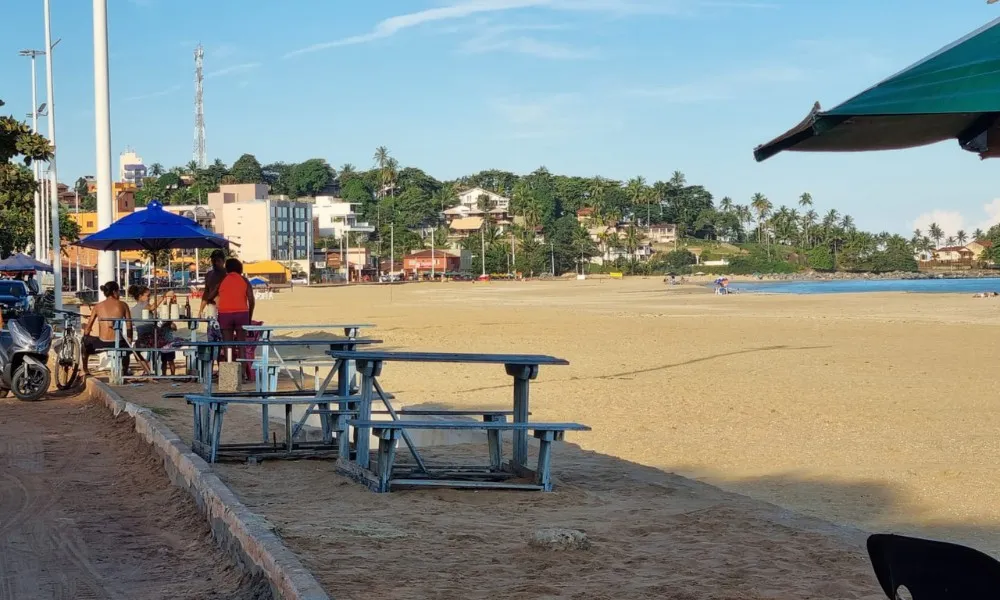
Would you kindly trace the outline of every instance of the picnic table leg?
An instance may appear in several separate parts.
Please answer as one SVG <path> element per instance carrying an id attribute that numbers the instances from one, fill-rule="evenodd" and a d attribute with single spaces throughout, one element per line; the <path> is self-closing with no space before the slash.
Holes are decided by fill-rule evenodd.
<path id="1" fill-rule="evenodd" d="M 193 412 L 193 437 L 196 442 L 203 442 L 202 433 L 202 427 L 200 417 L 200 406 L 197 402 L 192 404 Z"/>
<path id="2" fill-rule="evenodd" d="M 285 404 L 285 432 L 287 449 L 290 454 L 293 450 L 292 421 L 292 404 Z"/>
<path id="3" fill-rule="evenodd" d="M 502 468 L 503 452 L 502 432 L 499 430 L 487 430 L 488 446 L 489 450 L 491 471 L 500 471 Z M 506 417 L 503 415 L 484 415 L 483 422 L 506 422 Z"/>
<path id="4" fill-rule="evenodd" d="M 349 382 L 347 389 L 348 391 L 358 389 L 356 378 L 356 366 L 353 361 L 348 361 L 346 378 Z M 359 329 L 355 327 L 353 328 L 344 328 L 345 337 L 352 340 L 357 339 Z M 356 346 L 345 348 L 350 351 L 354 351 Z"/>
<path id="5" fill-rule="evenodd" d="M 551 447 L 556 435 L 556 431 L 536 431 L 534 435 L 540 440 L 538 463 L 536 474 L 536 483 L 542 487 L 544 491 L 548 492 L 552 491 L 552 486 L 550 473 L 551 453 Z"/>
<path id="6" fill-rule="evenodd" d="M 377 458 L 377 463 L 376 474 L 378 478 L 378 493 L 385 493 L 390 491 L 390 481 L 392 473 L 398 437 L 398 433 L 402 430 L 394 429 L 381 429 L 375 428 L 374 433 L 379 437 L 379 446 Z"/>
<path id="7" fill-rule="evenodd" d="M 213 391 L 212 373 L 215 356 L 215 349 L 210 347 L 200 347 L 198 350 L 201 364 L 204 394 L 210 398 Z M 200 405 L 200 418 L 202 430 L 202 434 L 206 442 L 209 434 L 207 430 L 210 414 L 210 409 L 208 405 L 204 403 Z"/>
<path id="8" fill-rule="evenodd" d="M 211 457 L 210 462 L 214 464 L 217 460 L 219 446 L 220 444 L 223 418 L 226 408 L 225 403 L 214 403 L 214 420 L 212 432 L 211 447 Z"/>
<path id="9" fill-rule="evenodd" d="M 364 421 L 370 420 L 374 381 L 381 373 L 382 361 L 365 359 L 357 361 L 357 368 L 361 376 L 361 397 L 359 405 L 358 418 Z M 367 427 L 356 427 L 356 462 L 363 468 L 368 469 L 370 464 L 370 443 L 371 429 Z"/>
<path id="10" fill-rule="evenodd" d="M 505 365 L 506 373 L 514 378 L 513 405 L 515 423 L 528 423 L 529 403 L 529 391 L 530 381 L 537 377 L 538 365 L 509 365 Z M 526 467 L 528 452 L 527 430 L 514 430 L 513 435 L 513 455 L 512 462 L 515 467 Z"/>
<path id="11" fill-rule="evenodd" d="M 317 398 L 324 396 L 334 374 L 338 372 L 339 358 L 338 360 L 322 382 L 317 384 L 315 394 Z M 293 431 L 293 436 L 297 436 L 299 432 L 304 426 L 310 415 L 310 411 L 318 405 L 316 404 L 310 404 L 305 412 L 295 425 Z M 340 410 L 345 410 L 342 405 Z"/>

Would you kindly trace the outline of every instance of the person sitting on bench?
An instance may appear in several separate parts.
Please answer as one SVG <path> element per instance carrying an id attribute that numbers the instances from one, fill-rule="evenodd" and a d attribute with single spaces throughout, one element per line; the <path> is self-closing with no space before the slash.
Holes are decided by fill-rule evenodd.
<path id="1" fill-rule="evenodd" d="M 100 290 L 106 299 L 95 305 L 83 330 L 83 344 L 82 361 L 85 375 L 90 377 L 89 364 L 89 359 L 91 355 L 101 350 L 115 347 L 115 337 L 119 336 L 119 347 L 125 349 L 131 348 L 126 340 L 132 338 L 133 330 L 130 309 L 120 298 L 120 292 L 119 285 L 113 280 L 101 286 Z M 115 323 L 104 319 L 125 319 L 127 337 L 121 336 L 122 332 L 115 329 Z M 130 362 L 130 352 L 123 352 L 121 357 L 122 365 L 122 373 L 127 374 Z M 96 322 L 98 326 L 98 337 L 90 334 Z"/>

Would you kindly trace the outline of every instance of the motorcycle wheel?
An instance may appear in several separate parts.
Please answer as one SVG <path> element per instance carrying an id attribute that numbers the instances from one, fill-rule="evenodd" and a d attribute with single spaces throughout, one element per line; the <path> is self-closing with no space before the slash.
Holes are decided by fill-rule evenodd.
<path id="1" fill-rule="evenodd" d="M 25 361 L 14 373 L 11 383 L 11 390 L 18 399 L 24 401 L 37 401 L 47 393 L 51 380 L 51 374 L 48 368 L 43 366 L 37 366 Z"/>

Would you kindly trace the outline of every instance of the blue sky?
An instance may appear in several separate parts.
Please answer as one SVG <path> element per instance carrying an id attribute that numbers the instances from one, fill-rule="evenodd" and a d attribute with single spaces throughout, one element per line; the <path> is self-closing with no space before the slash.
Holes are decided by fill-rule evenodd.
<path id="1" fill-rule="evenodd" d="M 853 215 L 861 228 L 906 232 L 935 218 L 948 232 L 1000 222 L 998 162 L 982 161 L 951 143 L 901 152 L 857 154 L 782 154 L 762 164 L 754 163 L 751 149 L 797 123 L 817 99 L 828 108 L 994 18 L 1000 9 L 981 0 L 838 0 L 283 0 L 109 0 L 113 156 L 132 145 L 149 163 L 182 164 L 191 159 L 193 135 L 193 46 L 205 45 L 207 153 L 231 163 L 243 152 L 252 152 L 263 162 L 323 157 L 336 167 L 346 162 L 368 168 L 375 146 L 386 145 L 403 165 L 419 166 L 442 180 L 492 167 L 527 173 L 542 164 L 554 172 L 627 178 L 642 173 L 650 182 L 680 170 L 692 181 L 744 204 L 754 192 L 763 192 L 777 205 L 794 203 L 800 192 L 811 191 L 820 211 L 833 207 Z M 62 39 L 54 54 L 61 181 L 95 172 L 91 3 L 80 0 L 52 0 L 53 37 Z M 42 0 L 22 0 L 3 10 L 16 26 L 0 43 L 3 110 L 20 116 L 30 111 L 30 70 L 18 49 L 43 47 Z"/>

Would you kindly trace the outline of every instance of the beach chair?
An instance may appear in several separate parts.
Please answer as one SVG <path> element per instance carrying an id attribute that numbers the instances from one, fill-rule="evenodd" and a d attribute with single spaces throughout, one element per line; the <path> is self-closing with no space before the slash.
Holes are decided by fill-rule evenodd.
<path id="1" fill-rule="evenodd" d="M 1000 587 L 1000 562 L 981 552 L 961 545 L 890 534 L 875 534 L 868 538 L 867 547 L 871 562 L 881 588 L 890 600 L 897 600 L 900 589 L 905 587 L 913 600 L 953 600 L 979 598 L 995 598 Z"/>

